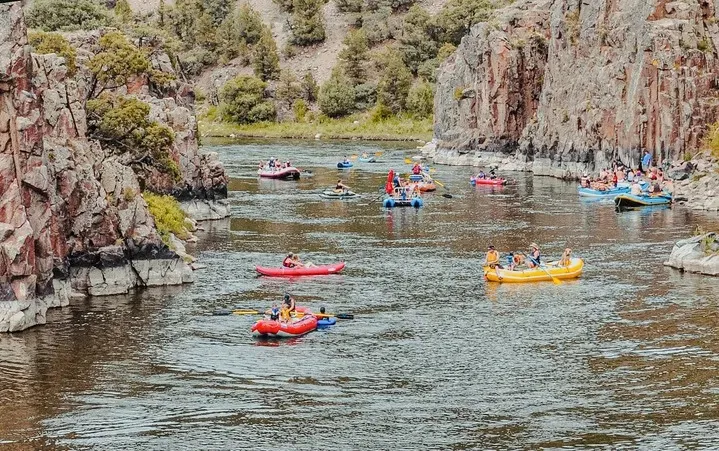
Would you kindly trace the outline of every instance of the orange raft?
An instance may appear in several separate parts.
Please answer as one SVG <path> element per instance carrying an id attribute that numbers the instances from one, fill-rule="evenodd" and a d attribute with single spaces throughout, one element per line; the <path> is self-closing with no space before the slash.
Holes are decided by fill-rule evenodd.
<path id="1" fill-rule="evenodd" d="M 283 322 L 266 319 L 261 319 L 254 324 L 251 329 L 253 336 L 257 337 L 278 338 L 288 338 L 301 336 L 313 331 L 317 328 L 318 318 L 310 314 L 299 318 L 294 318 L 288 322 Z"/>

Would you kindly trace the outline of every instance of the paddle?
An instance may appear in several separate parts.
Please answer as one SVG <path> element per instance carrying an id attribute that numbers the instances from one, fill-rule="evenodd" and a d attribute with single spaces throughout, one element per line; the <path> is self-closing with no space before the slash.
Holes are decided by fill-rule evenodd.
<path id="1" fill-rule="evenodd" d="M 379 157 L 383 155 L 383 152 L 379 151 L 381 152 L 376 152 L 375 155 L 377 157 Z"/>
<path id="2" fill-rule="evenodd" d="M 444 184 L 437 180 L 438 179 L 433 179 L 433 181 L 447 191 L 449 191 Z M 453 195 L 448 193 L 443 193 L 442 196 L 443 197 L 450 199 L 453 198 Z"/>
<path id="3" fill-rule="evenodd" d="M 333 317 L 339 319 L 349 320 L 353 320 L 355 315 L 347 313 L 330 314 L 324 313 L 326 314 L 318 313 L 312 313 L 312 315 L 318 318 L 331 318 Z M 297 317 L 301 317 L 305 315 L 305 313 L 301 312 L 297 312 Z"/>
<path id="4" fill-rule="evenodd" d="M 405 164 L 413 164 L 413 161 L 409 158 L 405 158 L 404 160 Z"/>
<path id="5" fill-rule="evenodd" d="M 560 285 L 562 284 L 561 280 L 552 275 L 546 268 L 542 266 L 538 266 L 538 268 L 542 269 L 547 275 L 549 275 L 555 285 Z"/>

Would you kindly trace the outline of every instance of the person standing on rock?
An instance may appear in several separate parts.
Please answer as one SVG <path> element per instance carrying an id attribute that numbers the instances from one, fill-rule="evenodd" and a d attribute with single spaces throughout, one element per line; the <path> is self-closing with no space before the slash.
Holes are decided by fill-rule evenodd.
<path id="1" fill-rule="evenodd" d="M 643 173 L 647 173 L 651 167 L 652 159 L 651 153 L 647 150 L 646 150 L 641 162 L 641 166 L 640 169 Z"/>

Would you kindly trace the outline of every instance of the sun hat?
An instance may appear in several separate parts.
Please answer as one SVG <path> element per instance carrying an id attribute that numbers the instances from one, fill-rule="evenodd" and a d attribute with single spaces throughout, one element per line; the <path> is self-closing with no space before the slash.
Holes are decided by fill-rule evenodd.
<path id="1" fill-rule="evenodd" d="M 533 242 L 534 243 L 531 243 L 529 247 L 532 248 L 539 249 L 538 245 L 537 244 Z"/>

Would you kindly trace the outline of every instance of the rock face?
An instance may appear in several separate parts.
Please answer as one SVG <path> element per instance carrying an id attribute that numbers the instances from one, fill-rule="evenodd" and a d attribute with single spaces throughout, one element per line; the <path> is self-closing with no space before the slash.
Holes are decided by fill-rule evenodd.
<path id="1" fill-rule="evenodd" d="M 503 163 L 511 169 L 528 170 L 541 175 L 575 178 L 585 170 L 598 171 L 616 158 L 636 168 L 644 148 L 652 152 L 655 162 L 679 159 L 686 152 L 694 152 L 703 136 L 707 125 L 717 120 L 719 112 L 718 58 L 719 34 L 716 2 L 705 0 L 520 0 L 497 12 L 494 20 L 474 26 L 453 55 L 440 67 L 435 104 L 435 147 L 427 151 L 440 164 L 472 164 Z"/>
<path id="2" fill-rule="evenodd" d="M 72 295 L 102 295 L 126 293 L 134 287 L 179 284 L 193 281 L 193 275 L 189 266 L 162 242 L 141 193 L 143 188 L 175 194 L 221 216 L 226 205 L 218 202 L 225 197 L 227 180 L 222 166 L 215 155 L 199 155 L 197 148 L 195 120 L 189 105 L 180 105 L 184 98 L 179 87 L 173 97 L 165 99 L 152 98 L 142 80 L 126 88 L 151 104 L 151 116 L 170 125 L 178 136 L 171 154 L 182 174 L 180 183 L 158 176 L 142 180 L 117 156 L 105 151 L 98 142 L 88 139 L 84 103 L 88 84 L 82 76 L 68 77 L 64 59 L 55 55 L 35 55 L 30 53 L 20 3 L 0 4 L 0 332 L 21 330 L 36 324 L 44 324 L 47 307 L 67 305 Z"/>
<path id="3" fill-rule="evenodd" d="M 665 265 L 689 272 L 698 273 L 715 276 L 719 276 L 719 236 L 714 232 L 680 241 L 676 243 L 668 260 Z"/>

